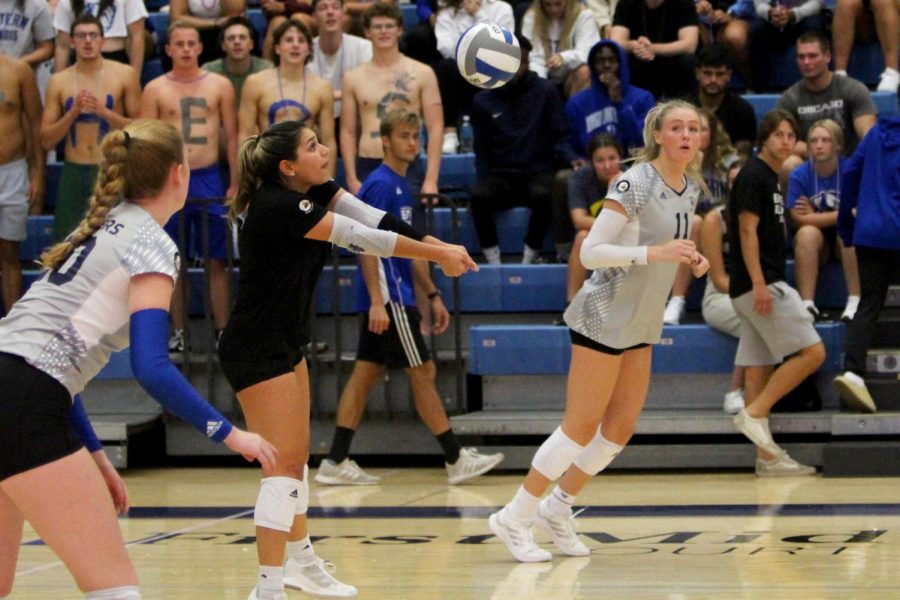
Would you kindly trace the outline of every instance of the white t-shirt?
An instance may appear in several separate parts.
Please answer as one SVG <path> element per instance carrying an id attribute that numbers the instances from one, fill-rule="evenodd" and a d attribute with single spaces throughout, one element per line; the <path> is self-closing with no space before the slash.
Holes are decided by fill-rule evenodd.
<path id="1" fill-rule="evenodd" d="M 435 34 L 437 41 L 437 49 L 444 58 L 454 58 L 455 49 L 461 35 L 472 26 L 482 23 L 495 23 L 511 32 L 515 29 L 514 15 L 511 5 L 503 0 L 485 0 L 479 9 L 473 16 L 461 8 L 444 8 L 439 11 L 435 25 Z"/>
<path id="2" fill-rule="evenodd" d="M 190 15 L 200 18 L 206 18 L 208 19 L 220 17 L 222 14 L 221 0 L 188 0 L 188 11 Z"/>
<path id="3" fill-rule="evenodd" d="M 370 40 L 344 33 L 340 48 L 334 55 L 328 55 L 321 50 L 318 36 L 313 39 L 313 58 L 308 67 L 315 74 L 331 82 L 333 90 L 341 90 L 344 73 L 372 59 L 372 46 Z M 340 116 L 341 102 L 337 100 L 334 104 L 334 117 Z"/>
<path id="4" fill-rule="evenodd" d="M 35 50 L 37 43 L 54 39 L 56 34 L 52 24 L 52 19 L 46 0 L 24 0 L 24 5 L 20 9 L 18 0 L 0 0 L 0 54 L 9 55 L 19 58 Z"/>
<path id="5" fill-rule="evenodd" d="M 123 38 L 128 36 L 127 26 L 141 19 L 145 19 L 149 15 L 142 0 L 117 0 L 99 17 L 104 27 L 104 37 L 109 38 Z M 72 8 L 71 0 L 59 0 L 53 20 L 53 25 L 56 30 L 69 34 L 73 21 L 77 18 Z M 96 17 L 100 2 L 96 0 L 85 0 L 85 12 Z"/>

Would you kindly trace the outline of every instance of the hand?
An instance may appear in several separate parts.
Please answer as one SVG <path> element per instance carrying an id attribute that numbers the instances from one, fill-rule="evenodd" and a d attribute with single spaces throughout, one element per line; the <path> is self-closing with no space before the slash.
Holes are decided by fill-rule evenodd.
<path id="1" fill-rule="evenodd" d="M 797 214 L 801 216 L 805 216 L 813 213 L 812 207 L 810 205 L 806 197 L 801 197 L 797 199 L 797 200 L 793 209 Z"/>
<path id="2" fill-rule="evenodd" d="M 425 179 L 422 184 L 421 191 L 422 194 L 430 194 L 437 195 L 439 192 L 437 182 Z M 436 197 L 432 202 L 433 205 L 437 205 L 439 203 Z"/>
<path id="3" fill-rule="evenodd" d="M 563 57 L 559 54 L 554 54 L 546 61 L 546 65 L 549 70 L 555 70 L 563 65 Z"/>
<path id="4" fill-rule="evenodd" d="M 615 103 L 621 102 L 622 98 L 622 92 L 621 81 L 614 73 L 604 73 L 599 76 L 599 81 L 606 86 L 608 95 L 611 101 Z"/>
<path id="5" fill-rule="evenodd" d="M 471 258 L 465 248 L 460 246 L 446 245 L 442 247 L 442 257 L 437 261 L 444 274 L 449 277 L 457 277 L 469 271 L 478 271 L 478 266 Z"/>
<path id="6" fill-rule="evenodd" d="M 93 113 L 96 108 L 96 99 L 90 91 L 86 90 L 81 90 L 76 96 L 71 110 L 75 110 L 78 114 Z"/>
<path id="7" fill-rule="evenodd" d="M 431 300 L 431 330 L 434 334 L 439 335 L 445 332 L 449 326 L 450 318 L 449 313 L 440 296 L 437 296 Z"/>
<path id="8" fill-rule="evenodd" d="M 771 313 L 772 309 L 772 298 L 771 293 L 767 286 L 763 283 L 758 284 L 754 284 L 752 289 L 754 304 L 754 310 L 761 315 L 767 315 Z"/>
<path id="9" fill-rule="evenodd" d="M 128 492 L 123 480 L 102 449 L 91 453 L 91 455 L 101 474 L 106 484 L 114 505 L 118 514 L 124 514 L 128 512 L 129 506 L 129 499 Z"/>
<path id="10" fill-rule="evenodd" d="M 277 451 L 275 447 L 256 433 L 248 432 L 235 427 L 224 440 L 224 444 L 233 451 L 242 455 L 249 463 L 255 459 L 259 461 L 265 471 L 272 471 L 276 466 Z"/>
<path id="11" fill-rule="evenodd" d="M 571 167 L 573 170 L 577 170 L 587 165 L 588 164 L 586 160 L 584 159 L 579 158 L 572 161 L 571 162 Z"/>
<path id="12" fill-rule="evenodd" d="M 648 262 L 674 262 L 688 265 L 692 264 L 697 254 L 696 249 L 696 244 L 690 240 L 675 239 L 665 244 L 658 246 L 652 246 L 648 248 Z"/>
<path id="13" fill-rule="evenodd" d="M 236 181 L 231 183 L 226 191 L 226 199 L 232 199 L 237 194 L 238 183 Z"/>
<path id="14" fill-rule="evenodd" d="M 30 177 L 30 182 L 28 192 L 29 215 L 38 215 L 42 213 L 43 201 L 45 193 L 45 185 L 44 176 L 40 175 L 38 176 Z"/>
<path id="15" fill-rule="evenodd" d="M 718 25 L 723 25 L 729 23 L 732 19 L 731 15 L 725 11 L 718 9 L 714 10 L 710 19 L 711 23 Z"/>
<path id="16" fill-rule="evenodd" d="M 711 3 L 707 0 L 699 0 L 695 5 L 696 10 L 697 14 L 701 16 L 710 14 L 712 11 L 712 7 Z"/>
<path id="17" fill-rule="evenodd" d="M 390 320 L 384 305 L 375 303 L 373 302 L 370 308 L 368 318 L 368 330 L 373 333 L 379 335 L 385 332 L 389 328 Z"/>
<path id="18" fill-rule="evenodd" d="M 634 52 L 635 57 L 639 59 L 647 62 L 651 61 L 655 58 L 655 54 L 650 45 L 641 45 L 637 46 Z"/>
<path id="19" fill-rule="evenodd" d="M 701 253 L 695 253 L 694 259 L 692 260 L 691 267 L 692 272 L 695 278 L 699 278 L 706 274 L 709 269 L 709 261 Z"/>

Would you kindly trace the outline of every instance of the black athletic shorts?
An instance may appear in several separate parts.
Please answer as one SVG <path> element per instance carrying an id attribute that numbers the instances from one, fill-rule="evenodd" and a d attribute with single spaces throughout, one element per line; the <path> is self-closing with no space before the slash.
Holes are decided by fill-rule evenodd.
<path id="1" fill-rule="evenodd" d="M 380 335 L 368 331 L 368 313 L 361 313 L 360 318 L 360 331 L 357 355 L 356 359 L 383 365 L 389 368 L 408 368 L 421 366 L 430 360 L 430 353 L 420 330 L 421 316 L 415 307 L 406 307 L 394 302 L 390 302 L 385 306 L 390 320 L 389 328 Z"/>
<path id="2" fill-rule="evenodd" d="M 572 344 L 577 345 L 599 352 L 610 355 L 616 356 L 620 355 L 629 350 L 643 348 L 650 345 L 646 343 L 637 344 L 633 346 L 621 349 L 614 348 L 604 345 L 570 329 L 570 336 Z"/>
<path id="3" fill-rule="evenodd" d="M 70 419 L 72 399 L 67 389 L 54 378 L 26 362 L 24 358 L 9 353 L 0 353 L 0 431 L 0 481 L 68 456 L 83 447 Z"/>
<path id="4" fill-rule="evenodd" d="M 301 352 L 296 354 L 288 355 L 256 361 L 220 359 L 220 366 L 225 376 L 235 393 L 239 392 L 252 386 L 285 374 L 294 372 L 295 367 L 305 358 Z"/>

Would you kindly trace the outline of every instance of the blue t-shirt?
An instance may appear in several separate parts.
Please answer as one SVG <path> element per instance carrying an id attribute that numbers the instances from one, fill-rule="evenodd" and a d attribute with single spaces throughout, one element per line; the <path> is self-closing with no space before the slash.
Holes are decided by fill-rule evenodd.
<path id="1" fill-rule="evenodd" d="M 413 201 L 412 190 L 406 179 L 395 172 L 382 163 L 365 180 L 357 196 L 369 205 L 399 217 L 409 225 L 412 221 Z M 415 307 L 415 301 L 413 289 L 412 260 L 402 258 L 380 258 L 379 263 L 379 276 L 383 298 L 387 301 L 391 301 L 406 306 Z M 355 309 L 359 312 L 369 311 L 371 302 L 361 270 L 357 274 L 357 299 Z"/>
<path id="2" fill-rule="evenodd" d="M 815 212 L 829 212 L 837 210 L 840 204 L 840 172 L 844 165 L 846 159 L 841 157 L 837 168 L 833 174 L 827 177 L 819 176 L 816 172 L 812 161 L 807 161 L 795 168 L 790 175 L 786 205 L 789 209 L 794 208 L 799 197 L 804 196 L 808 198 L 811 206 Z"/>

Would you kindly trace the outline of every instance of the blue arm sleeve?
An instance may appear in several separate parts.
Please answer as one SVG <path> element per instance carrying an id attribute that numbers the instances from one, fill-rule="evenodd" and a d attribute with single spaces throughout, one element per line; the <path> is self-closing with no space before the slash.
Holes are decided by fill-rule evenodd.
<path id="1" fill-rule="evenodd" d="M 73 405 L 70 412 L 70 420 L 75 430 L 86 449 L 91 453 L 102 449 L 102 445 L 95 433 L 85 411 L 80 395 L 75 395 Z"/>
<path id="2" fill-rule="evenodd" d="M 168 312 L 161 309 L 145 309 L 132 314 L 130 322 L 131 356 L 132 369 L 139 384 L 158 402 L 166 409 L 192 425 L 216 442 L 222 442 L 234 427 L 199 394 L 169 360 L 167 347 L 168 325 Z"/>

